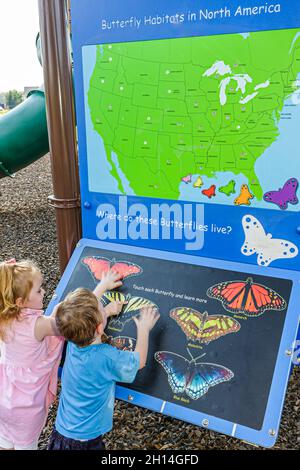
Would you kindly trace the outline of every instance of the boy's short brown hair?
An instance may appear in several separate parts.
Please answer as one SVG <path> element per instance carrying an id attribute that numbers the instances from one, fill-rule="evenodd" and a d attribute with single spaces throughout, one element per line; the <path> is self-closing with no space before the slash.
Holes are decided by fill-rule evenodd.
<path id="1" fill-rule="evenodd" d="M 101 324 L 103 320 L 100 312 L 97 298 L 90 290 L 83 288 L 79 288 L 68 294 L 63 302 L 58 307 L 56 315 L 56 324 L 60 334 L 70 341 L 81 347 L 87 346 L 93 342 L 97 327 Z"/>

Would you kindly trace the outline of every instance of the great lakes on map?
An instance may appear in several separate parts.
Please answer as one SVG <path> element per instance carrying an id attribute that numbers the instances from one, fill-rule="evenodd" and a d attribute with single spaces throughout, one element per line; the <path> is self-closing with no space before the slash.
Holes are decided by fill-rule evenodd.
<path id="1" fill-rule="evenodd" d="M 128 194 L 128 186 L 134 195 L 175 200 L 180 197 L 180 190 L 186 177 L 190 177 L 190 198 L 199 202 L 201 193 L 193 183 L 199 178 L 214 184 L 223 173 L 232 175 L 218 185 L 223 186 L 242 177 L 253 197 L 251 205 L 259 204 L 263 196 L 264 174 L 256 175 L 255 165 L 280 137 L 280 122 L 285 103 L 299 88 L 297 79 L 300 72 L 300 30 L 291 29 L 278 31 L 203 37 L 181 38 L 88 46 L 96 49 L 96 58 L 86 92 L 86 97 L 93 128 L 103 143 L 103 149 L 113 184 L 108 192 L 119 194 Z M 278 157 L 272 159 L 272 151 L 266 163 L 266 180 L 273 172 L 278 182 Z M 101 192 L 101 155 L 91 155 L 94 169 L 99 163 L 98 192 Z M 240 193 L 238 186 L 233 199 Z M 279 189 L 275 186 L 267 189 Z M 202 194 L 202 203 L 206 198 Z"/>

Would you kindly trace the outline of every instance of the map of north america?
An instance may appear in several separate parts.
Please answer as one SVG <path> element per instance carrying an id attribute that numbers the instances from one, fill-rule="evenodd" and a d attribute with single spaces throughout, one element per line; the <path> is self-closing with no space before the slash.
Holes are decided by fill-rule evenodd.
<path id="1" fill-rule="evenodd" d="M 255 163 L 278 138 L 280 121 L 285 101 L 295 92 L 300 71 L 300 35 L 298 30 L 282 30 L 282 31 L 202 37 L 182 38 L 98 45 L 96 51 L 96 62 L 89 84 L 87 100 L 94 129 L 103 141 L 111 176 L 117 181 L 119 194 L 126 194 L 120 171 L 125 176 L 135 195 L 175 200 L 179 198 L 181 184 L 190 184 L 195 192 L 195 201 L 204 176 L 210 178 L 212 186 L 203 193 L 203 198 L 219 195 L 214 177 L 221 172 L 230 172 L 234 175 L 243 175 L 247 184 L 243 185 L 247 203 L 253 199 L 262 200 L 263 195 L 262 184 L 255 171 Z M 232 178 L 227 187 L 221 184 L 221 192 L 229 196 L 235 192 L 235 182 Z M 238 198 L 238 187 L 234 201 L 243 200 Z"/>

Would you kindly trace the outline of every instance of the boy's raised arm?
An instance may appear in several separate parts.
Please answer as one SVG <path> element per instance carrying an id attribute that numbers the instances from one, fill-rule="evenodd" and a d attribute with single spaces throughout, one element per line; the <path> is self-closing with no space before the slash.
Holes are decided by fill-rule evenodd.
<path id="1" fill-rule="evenodd" d="M 147 357 L 148 353 L 149 341 L 149 334 L 153 327 L 154 327 L 160 316 L 159 312 L 155 308 L 151 307 L 146 307 L 141 310 L 139 318 L 135 317 L 132 319 L 135 321 L 137 328 L 137 341 L 135 349 L 135 352 L 138 352 L 140 356 L 140 365 L 139 369 L 142 369 L 146 364 Z"/>

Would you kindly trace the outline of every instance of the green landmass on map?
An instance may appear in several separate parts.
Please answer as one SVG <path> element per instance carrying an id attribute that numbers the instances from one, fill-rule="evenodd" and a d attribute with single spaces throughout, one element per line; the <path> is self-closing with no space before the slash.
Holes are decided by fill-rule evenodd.
<path id="1" fill-rule="evenodd" d="M 279 136 L 278 125 L 284 102 L 296 89 L 295 82 L 300 71 L 300 37 L 295 37 L 300 30 L 283 30 L 281 31 L 252 33 L 246 38 L 239 34 L 205 37 L 198 37 L 102 45 L 97 46 L 96 64 L 90 80 L 88 100 L 94 128 L 103 140 L 107 158 L 111 167 L 111 175 L 117 180 L 119 191 L 125 193 L 119 170 L 124 173 L 135 195 L 173 199 L 178 199 L 181 178 L 188 174 L 212 177 L 218 172 L 230 171 L 235 174 L 243 174 L 248 180 L 249 188 L 258 200 L 262 199 L 262 186 L 255 173 L 255 162 Z M 214 73 L 215 64 L 219 64 Z"/>

